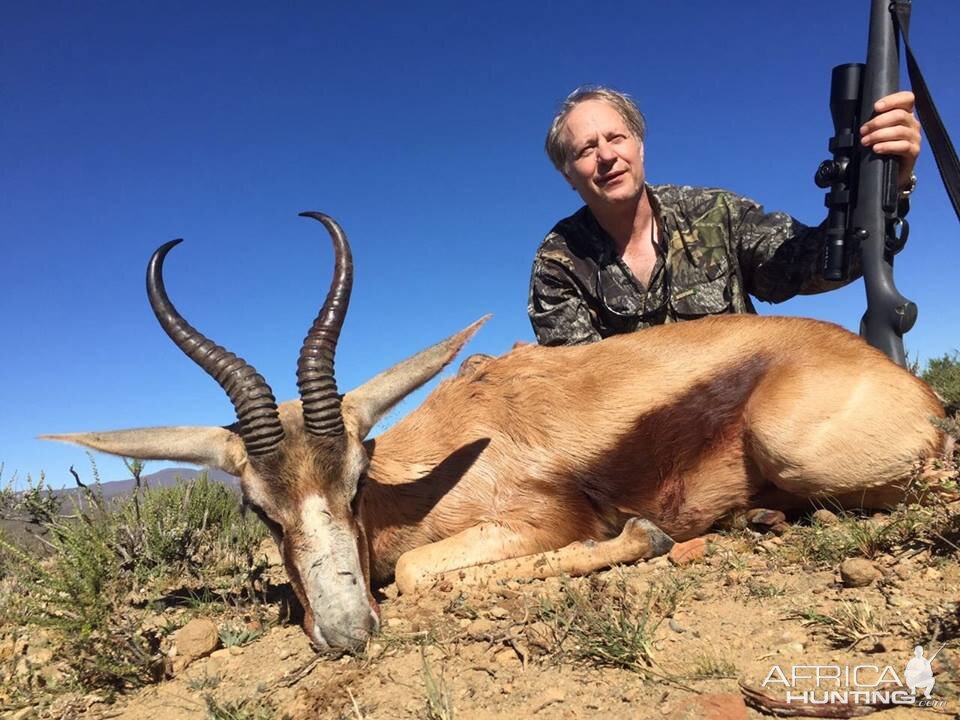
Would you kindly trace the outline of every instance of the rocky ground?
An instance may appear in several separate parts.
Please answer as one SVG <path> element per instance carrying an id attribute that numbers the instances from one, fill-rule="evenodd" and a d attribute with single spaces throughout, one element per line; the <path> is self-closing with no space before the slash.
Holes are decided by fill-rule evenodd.
<path id="1" fill-rule="evenodd" d="M 17 706 L 17 695 L 7 692 L 4 718 L 122 718 L 130 720 L 313 718 L 391 719 L 514 718 L 753 718 L 785 697 L 784 683 L 765 683 L 775 665 L 789 677 L 793 666 L 873 666 L 858 677 L 872 684 L 889 664 L 901 678 L 917 644 L 929 654 L 944 644 L 934 662 L 933 707 L 907 706 L 879 709 L 878 719 L 957 716 L 958 700 L 960 569 L 955 508 L 935 519 L 917 510 L 875 517 L 839 518 L 826 511 L 794 523 L 765 522 L 729 530 L 673 550 L 673 555 L 580 578 L 558 578 L 477 588 L 440 587 L 418 595 L 398 596 L 393 586 L 383 589 L 382 630 L 359 655 L 315 656 L 298 626 L 280 621 L 280 604 L 255 609 L 211 604 L 165 608 L 150 621 L 175 628 L 163 645 L 167 680 L 111 698 L 103 693 L 54 692 L 65 673 L 45 633 L 6 627 L 0 642 L 0 671 L 8 683 L 27 683 L 37 690 L 35 703 Z M 282 589 L 286 584 L 273 549 L 265 545 L 273 563 L 267 580 Z M 742 686 L 763 691 L 770 699 L 752 700 Z M 796 691 L 813 688 L 812 681 L 799 680 Z"/>

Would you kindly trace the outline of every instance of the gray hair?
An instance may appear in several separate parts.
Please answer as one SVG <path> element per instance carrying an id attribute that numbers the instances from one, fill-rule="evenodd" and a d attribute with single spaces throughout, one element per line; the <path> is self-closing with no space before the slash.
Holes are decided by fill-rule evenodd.
<path id="1" fill-rule="evenodd" d="M 587 100 L 601 100 L 607 102 L 619 113 L 635 136 L 642 142 L 645 137 L 646 127 L 644 117 L 635 103 L 628 95 L 612 89 L 601 86 L 587 85 L 577 88 L 567 96 L 561 105 L 552 122 L 545 141 L 545 150 L 549 158 L 558 171 L 564 173 L 569 157 L 569 149 L 560 137 L 567 116 L 574 107 Z"/>

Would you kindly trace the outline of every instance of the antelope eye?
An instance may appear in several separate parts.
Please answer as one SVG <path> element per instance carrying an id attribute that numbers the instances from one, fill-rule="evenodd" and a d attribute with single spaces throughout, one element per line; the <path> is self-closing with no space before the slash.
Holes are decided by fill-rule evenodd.
<path id="1" fill-rule="evenodd" d="M 270 518 L 262 508 L 251 503 L 247 503 L 246 507 L 250 510 L 274 533 L 281 535 L 283 534 L 282 526 Z"/>

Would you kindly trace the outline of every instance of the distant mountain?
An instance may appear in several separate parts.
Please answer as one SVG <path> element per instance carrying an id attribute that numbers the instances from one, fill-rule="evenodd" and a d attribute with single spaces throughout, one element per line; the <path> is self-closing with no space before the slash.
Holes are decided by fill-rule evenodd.
<path id="1" fill-rule="evenodd" d="M 170 487 L 175 485 L 178 480 L 191 480 L 202 474 L 206 474 L 209 480 L 220 483 L 228 487 L 239 490 L 239 479 L 218 469 L 170 468 L 142 476 L 141 482 L 149 487 Z M 112 481 L 104 483 L 100 486 L 104 496 L 108 498 L 132 493 L 135 487 L 135 481 L 130 478 L 125 480 Z M 78 488 L 70 488 L 69 492 L 73 493 L 77 492 Z"/>

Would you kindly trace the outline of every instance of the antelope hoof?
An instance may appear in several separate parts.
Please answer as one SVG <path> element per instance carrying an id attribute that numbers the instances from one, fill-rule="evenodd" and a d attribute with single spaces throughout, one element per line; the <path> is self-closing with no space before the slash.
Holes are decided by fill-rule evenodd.
<path id="1" fill-rule="evenodd" d="M 646 544 L 648 549 L 642 555 L 642 559 L 650 559 L 667 554 L 675 543 L 673 539 L 646 518 L 632 517 L 626 523 L 619 537 L 631 542 L 642 542 Z"/>

